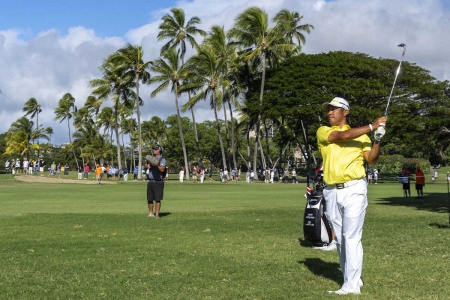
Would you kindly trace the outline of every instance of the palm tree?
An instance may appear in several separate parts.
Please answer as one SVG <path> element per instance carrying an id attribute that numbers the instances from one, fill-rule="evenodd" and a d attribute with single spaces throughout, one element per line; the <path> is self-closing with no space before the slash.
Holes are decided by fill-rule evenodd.
<path id="1" fill-rule="evenodd" d="M 156 116 L 153 116 L 150 121 L 151 127 L 152 129 L 150 133 L 151 133 L 151 138 L 156 141 L 158 141 L 156 142 L 161 145 L 165 144 L 163 142 L 167 137 L 166 129 L 167 129 L 165 121 L 164 121 L 160 118 Z"/>
<path id="2" fill-rule="evenodd" d="M 171 89 L 175 96 L 175 101 L 179 131 L 184 157 L 186 172 L 186 179 L 189 180 L 189 163 L 188 161 L 185 143 L 182 127 L 178 99 L 180 83 L 182 81 L 187 77 L 188 73 L 184 65 L 180 65 L 176 49 L 172 48 L 162 53 L 163 58 L 158 59 L 151 64 L 151 70 L 157 74 L 157 75 L 151 78 L 150 83 L 161 83 L 151 94 L 152 98 L 171 85 Z"/>
<path id="3" fill-rule="evenodd" d="M 53 128 L 51 127 L 46 127 L 44 131 L 45 134 L 49 135 L 50 147 L 50 152 L 52 152 L 52 144 L 51 137 L 54 133 Z"/>
<path id="4" fill-rule="evenodd" d="M 232 104 L 239 109 L 239 104 L 237 97 L 239 94 L 244 92 L 244 89 L 240 83 L 237 75 L 239 64 L 235 44 L 228 41 L 223 26 L 213 26 L 210 32 L 204 42 L 207 45 L 213 48 L 217 54 L 218 59 L 223 60 L 222 66 L 225 80 L 222 81 L 221 84 L 223 99 L 217 99 L 219 107 L 223 104 L 225 116 L 225 124 L 228 124 L 226 118 L 226 108 L 225 103 L 228 103 L 231 121 L 231 136 L 234 137 L 234 122 Z M 233 168 L 237 170 L 236 158 L 236 154 L 234 142 L 234 138 L 231 138 L 231 149 L 233 160 Z M 226 129 L 228 138 L 228 125 L 227 125 Z"/>
<path id="5" fill-rule="evenodd" d="M 126 71 L 125 76 L 135 77 L 136 94 L 135 109 L 137 114 L 138 136 L 138 159 L 139 163 L 138 170 L 138 179 L 142 179 L 142 144 L 141 121 L 140 111 L 141 101 L 139 95 L 139 82 L 148 83 L 150 78 L 150 74 L 147 70 L 149 67 L 150 61 L 144 62 L 143 58 L 144 54 L 142 46 L 133 46 L 130 44 L 123 48 L 118 50 L 117 54 L 112 58 L 120 65 L 119 68 L 123 67 Z"/>
<path id="6" fill-rule="evenodd" d="M 6 134 L 5 138 L 6 144 L 6 149 L 5 154 L 12 154 L 16 153 L 22 155 L 26 155 L 29 159 L 29 154 L 31 149 L 38 149 L 38 145 L 30 145 L 30 141 L 37 138 L 43 138 L 48 140 L 48 136 L 42 132 L 41 127 L 33 129 L 34 122 L 25 117 L 23 117 L 12 123 Z"/>
<path id="7" fill-rule="evenodd" d="M 97 122 L 96 122 L 99 129 L 103 126 L 103 135 L 107 134 L 112 136 L 114 125 L 114 113 L 112 108 L 110 107 L 104 107 L 96 117 Z"/>
<path id="8" fill-rule="evenodd" d="M 23 111 L 26 112 L 25 116 L 31 115 L 31 118 L 35 118 L 33 117 L 36 116 L 36 128 L 39 128 L 39 121 L 38 117 L 40 112 L 42 112 L 41 106 L 37 101 L 35 98 L 31 98 L 24 104 Z M 38 157 L 39 159 L 39 137 L 37 140 L 37 145 Z"/>
<path id="9" fill-rule="evenodd" d="M 86 107 L 89 112 L 89 113 L 92 117 L 93 114 L 97 115 L 99 113 L 101 105 L 103 104 L 103 100 L 101 99 L 99 99 L 92 95 L 91 95 L 89 96 L 88 96 L 84 105 L 84 107 Z"/>
<path id="10" fill-rule="evenodd" d="M 119 134 L 119 122 L 118 118 L 119 114 L 119 102 L 129 103 L 134 99 L 135 95 L 131 89 L 134 85 L 133 79 L 130 75 L 125 73 L 126 70 L 123 65 L 118 64 L 115 58 L 118 53 L 113 53 L 106 59 L 100 68 L 103 73 L 103 78 L 91 80 L 89 84 L 93 89 L 92 94 L 102 100 L 112 96 L 111 100 L 113 101 L 114 115 L 114 124 L 113 128 L 115 132 L 117 144 L 117 149 L 118 167 L 121 168 L 121 150 Z"/>
<path id="11" fill-rule="evenodd" d="M 58 107 L 54 109 L 55 116 L 54 120 L 60 120 L 60 123 L 67 119 L 68 128 L 68 132 L 69 142 L 70 145 L 72 143 L 70 127 L 70 120 L 73 116 L 76 111 L 77 111 L 77 107 L 75 105 L 75 98 L 69 93 L 67 93 L 63 95 L 63 97 L 59 100 L 58 105 Z M 78 168 L 79 166 L 77 157 L 73 148 L 72 147 L 72 151 Z"/>
<path id="12" fill-rule="evenodd" d="M 186 44 L 186 40 L 190 43 L 191 47 L 197 46 L 194 36 L 198 34 L 202 36 L 206 36 L 206 32 L 196 27 L 201 22 L 199 17 L 193 16 L 185 25 L 185 20 L 186 20 L 184 12 L 181 8 L 171 8 L 172 15 L 167 14 L 162 18 L 162 22 L 159 27 L 160 31 L 157 37 L 159 41 L 169 39 L 169 41 L 161 48 L 161 53 L 171 48 L 179 47 L 180 57 L 183 65 L 185 64 Z M 198 162 L 202 166 L 202 159 L 201 161 L 199 142 L 195 117 L 193 109 L 191 109 L 192 119 L 194 127 L 194 131 Z M 188 98 L 191 98 L 190 92 L 188 92 Z"/>
<path id="13" fill-rule="evenodd" d="M 310 33 L 314 26 L 309 24 L 300 24 L 304 16 L 300 16 L 298 12 L 292 12 L 286 9 L 283 9 L 272 19 L 276 22 L 278 27 L 280 27 L 280 31 L 285 33 L 285 35 L 289 40 L 290 43 L 294 43 L 293 39 L 296 39 L 299 52 L 300 52 L 302 46 L 306 41 L 305 37 L 302 32 Z"/>
<path id="14" fill-rule="evenodd" d="M 130 168 L 134 168 L 135 164 L 134 154 L 134 150 L 136 145 L 134 142 L 133 136 L 135 132 L 137 129 L 137 124 L 136 120 L 132 117 L 128 118 L 126 118 L 122 119 L 120 126 L 122 130 L 122 134 L 127 134 L 129 135 L 130 143 Z"/>
<path id="15" fill-rule="evenodd" d="M 251 7 L 238 15 L 235 24 L 228 34 L 229 37 L 235 39 L 237 43 L 247 48 L 243 55 L 246 60 L 259 59 L 261 63 L 261 69 L 262 73 L 259 100 L 259 105 L 261 109 L 263 105 L 263 99 L 266 70 L 266 61 L 268 61 L 274 66 L 278 64 L 278 59 L 282 54 L 291 53 L 294 46 L 286 40 L 281 32 L 282 27 L 278 26 L 269 29 L 268 14 L 258 7 Z M 254 149 L 253 166 L 253 171 L 257 173 L 257 162 L 259 143 L 258 144 L 261 119 L 261 112 L 258 112 L 258 118 L 255 126 L 256 140 Z"/>
<path id="16" fill-rule="evenodd" d="M 183 106 L 183 108 L 188 108 L 193 106 L 202 99 L 209 99 L 211 108 L 214 110 L 219 141 L 221 149 L 223 162 L 223 169 L 227 171 L 227 165 L 220 125 L 217 113 L 217 99 L 222 99 L 222 92 L 220 88 L 223 72 L 223 65 L 226 61 L 219 59 L 213 47 L 206 45 L 198 46 L 198 53 L 189 59 L 188 63 L 188 68 L 192 73 L 190 77 L 189 83 L 182 87 L 181 90 L 192 90 L 197 91 L 196 95 L 192 97 L 190 101 Z"/>

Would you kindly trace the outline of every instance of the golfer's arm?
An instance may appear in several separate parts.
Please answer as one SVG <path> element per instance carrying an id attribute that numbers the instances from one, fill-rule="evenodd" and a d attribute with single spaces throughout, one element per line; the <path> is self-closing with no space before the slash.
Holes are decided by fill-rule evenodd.
<path id="1" fill-rule="evenodd" d="M 379 157 L 380 151 L 380 144 L 375 143 L 372 145 L 372 149 L 369 151 L 365 151 L 363 155 L 364 155 L 365 160 L 370 164 L 374 164 L 377 163 Z"/>
<path id="2" fill-rule="evenodd" d="M 327 140 L 330 143 L 343 141 L 350 140 L 354 139 L 364 134 L 371 132 L 371 129 L 369 125 L 365 126 L 364 126 L 356 128 L 352 128 L 348 130 L 342 131 L 338 131 L 336 130 L 330 133 Z"/>

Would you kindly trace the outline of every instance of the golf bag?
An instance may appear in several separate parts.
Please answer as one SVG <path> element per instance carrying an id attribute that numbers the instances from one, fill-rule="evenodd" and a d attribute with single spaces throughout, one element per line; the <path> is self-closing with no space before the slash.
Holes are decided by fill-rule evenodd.
<path id="1" fill-rule="evenodd" d="M 322 174 L 322 167 L 318 167 L 312 175 L 313 189 L 308 186 L 305 196 L 307 200 L 304 216 L 303 230 L 305 239 L 315 245 L 324 246 L 332 242 L 333 238 L 333 233 L 330 225 L 325 215 L 326 207 L 326 202 L 323 195 L 323 190 L 325 186 Z"/>

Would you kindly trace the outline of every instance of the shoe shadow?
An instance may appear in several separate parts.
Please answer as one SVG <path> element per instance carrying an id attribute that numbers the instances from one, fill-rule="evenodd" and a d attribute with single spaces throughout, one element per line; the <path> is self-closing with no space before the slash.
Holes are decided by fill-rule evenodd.
<path id="1" fill-rule="evenodd" d="M 339 284 L 343 282 L 343 277 L 338 263 L 334 263 L 326 262 L 321 259 L 317 258 L 307 258 L 303 261 L 298 261 L 298 263 L 306 266 L 311 272 L 317 276 L 321 276 L 329 279 L 334 281 Z"/>
<path id="2" fill-rule="evenodd" d="M 165 217 L 171 215 L 171 213 L 169 212 L 163 212 L 165 213 L 160 212 L 159 215 L 161 217 Z"/>

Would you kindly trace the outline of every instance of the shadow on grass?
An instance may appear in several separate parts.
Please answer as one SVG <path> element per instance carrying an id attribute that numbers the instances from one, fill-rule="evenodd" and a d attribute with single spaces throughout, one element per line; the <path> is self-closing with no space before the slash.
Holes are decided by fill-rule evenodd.
<path id="1" fill-rule="evenodd" d="M 409 207 L 413 207 L 419 210 L 423 210 L 440 213 L 449 213 L 448 204 L 448 193 L 427 193 L 423 199 L 420 199 L 413 197 L 408 198 L 400 197 L 380 198 L 376 203 L 383 205 L 388 205 Z"/>
<path id="2" fill-rule="evenodd" d="M 444 224 L 437 223 L 433 222 L 435 223 L 430 223 L 429 225 L 430 227 L 434 227 L 442 229 L 450 229 L 450 220 L 449 223 L 442 223 Z"/>
<path id="3" fill-rule="evenodd" d="M 342 273 L 338 263 L 334 263 L 326 262 L 319 258 L 307 258 L 303 261 L 298 261 L 298 263 L 306 266 L 314 275 L 323 277 L 334 281 L 339 284 L 343 281 Z"/>

